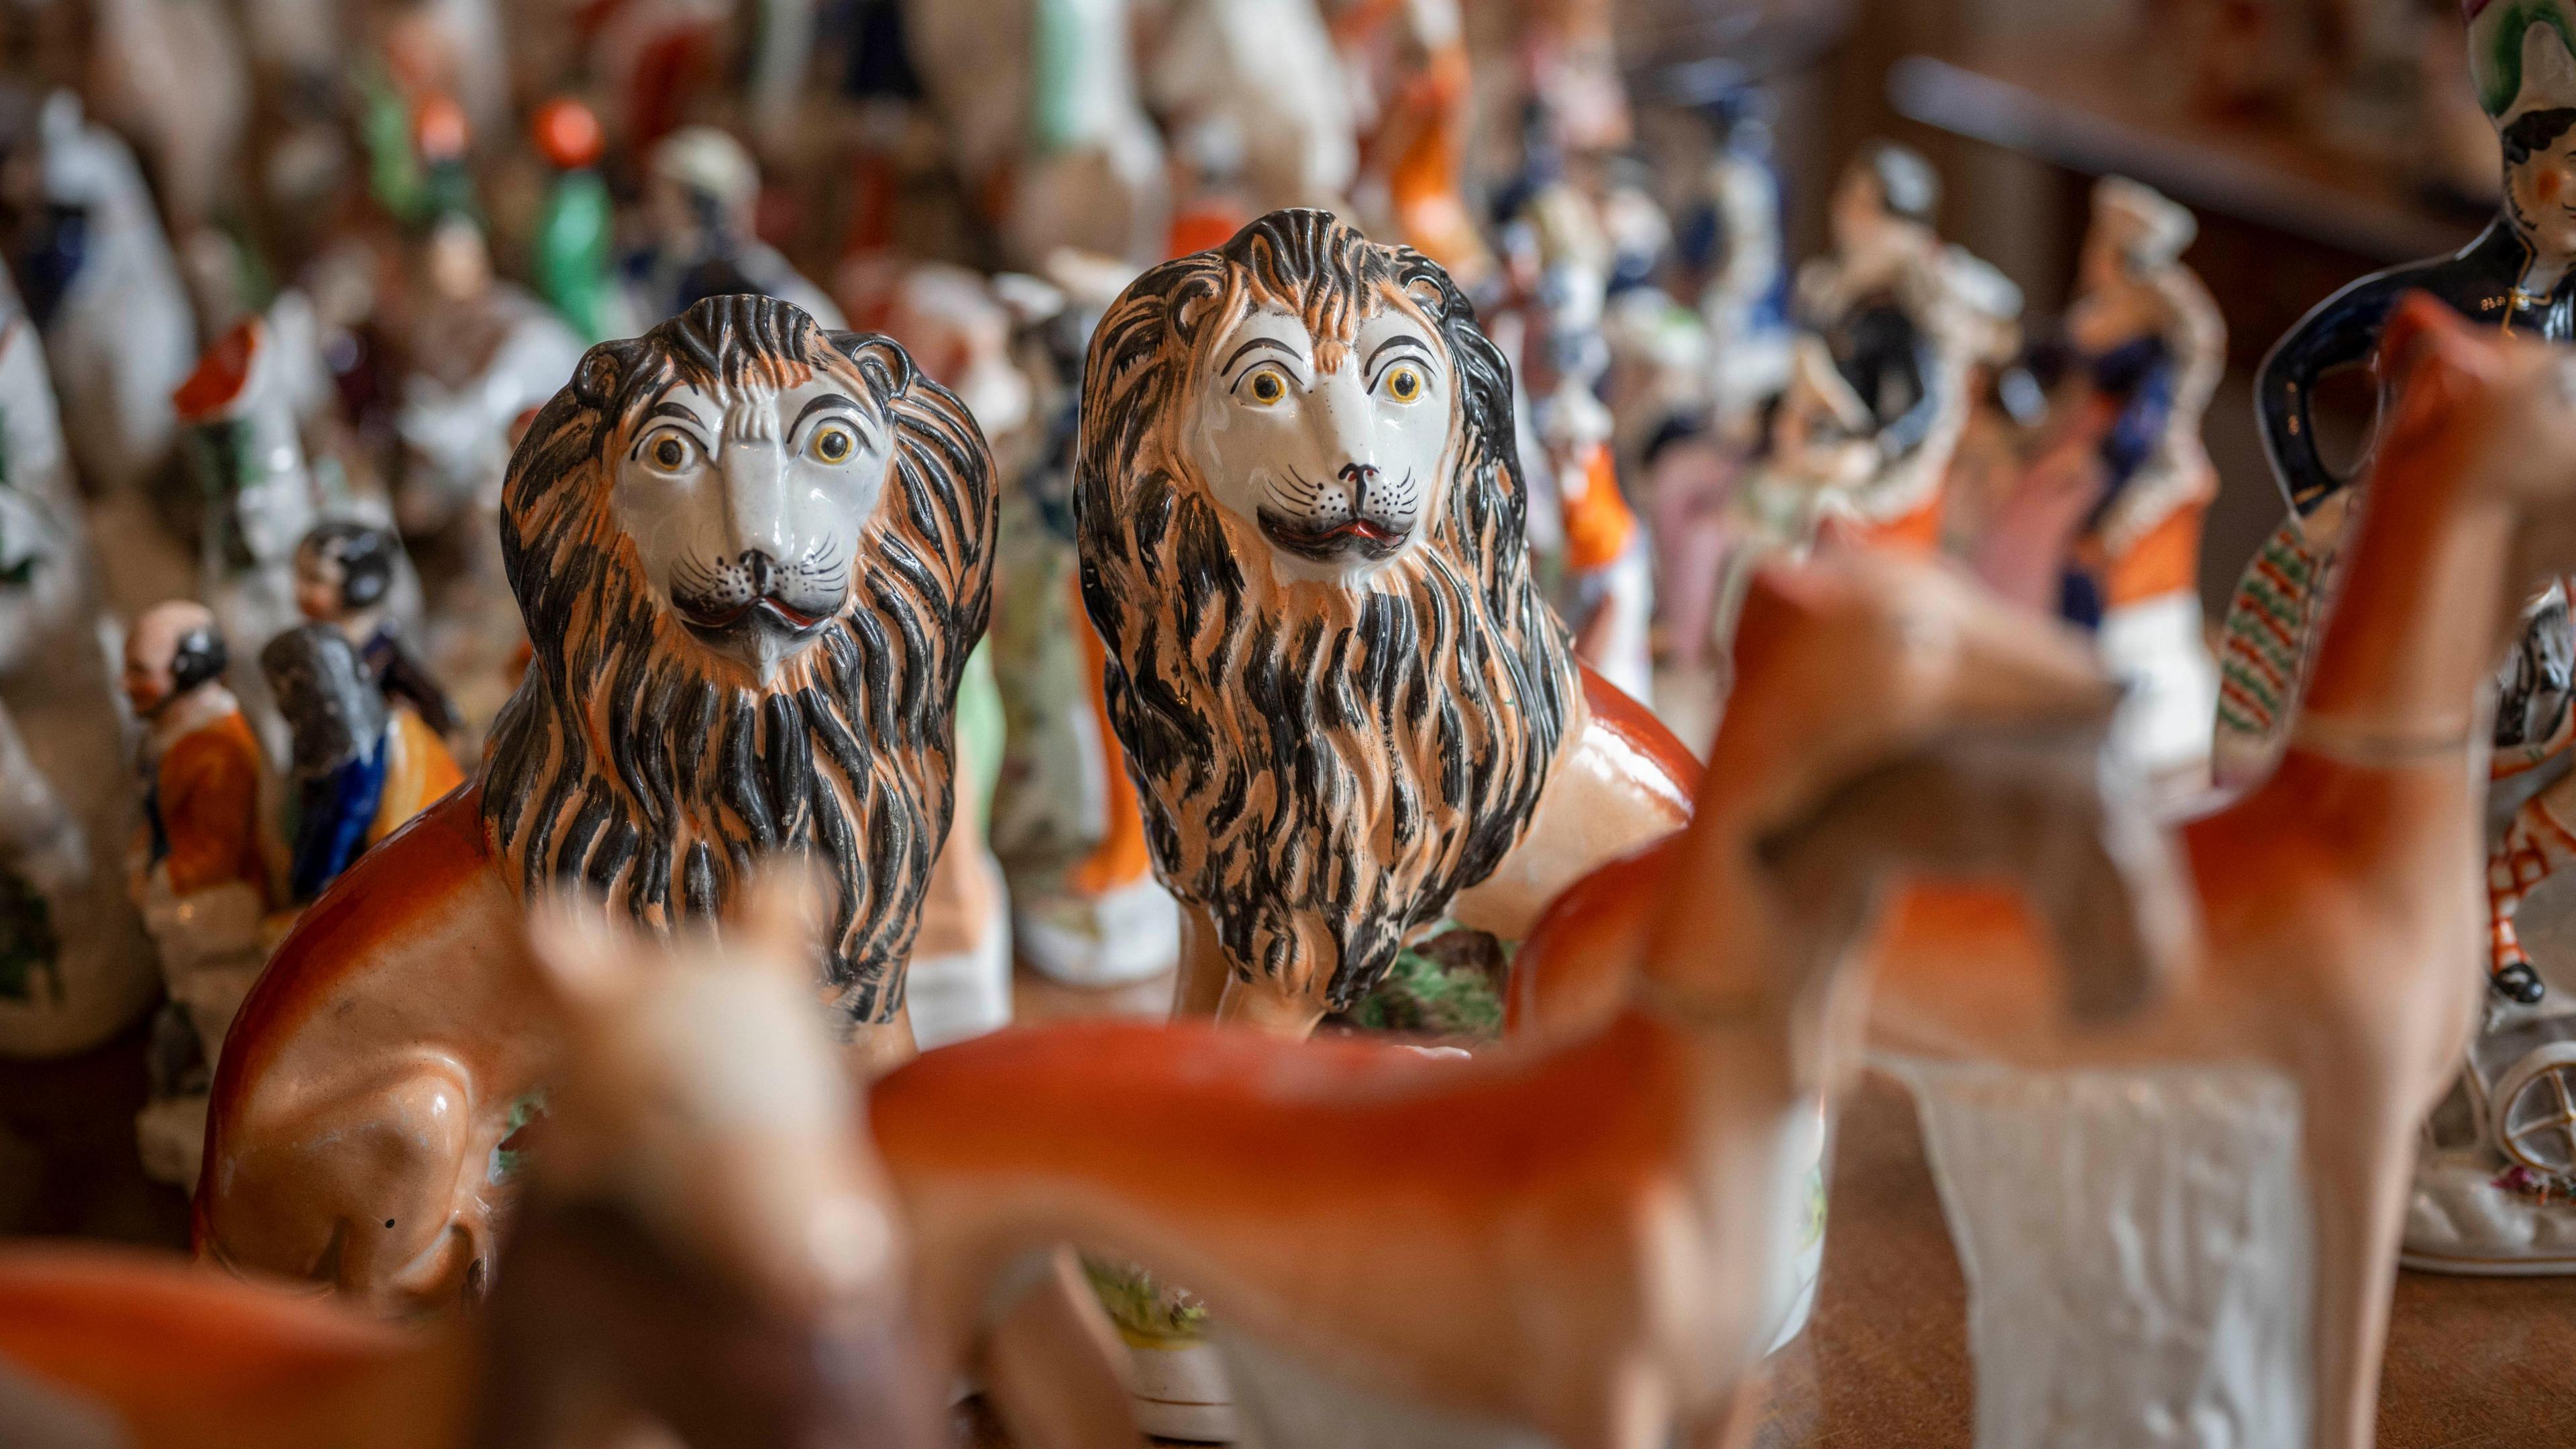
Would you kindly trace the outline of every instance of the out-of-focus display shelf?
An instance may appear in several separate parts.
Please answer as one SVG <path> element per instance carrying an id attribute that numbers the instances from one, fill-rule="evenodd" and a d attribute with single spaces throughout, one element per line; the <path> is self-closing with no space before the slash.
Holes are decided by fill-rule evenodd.
<path id="1" fill-rule="evenodd" d="M 2453 250 L 2475 234 L 2474 224 L 2425 204 L 2397 164 L 2373 166 L 2282 125 L 2257 127 L 2198 112 L 2172 87 L 2153 83 L 2139 37 L 2113 31 L 2016 38 L 1978 46 L 1952 57 L 1913 56 L 1891 68 L 1888 85 L 1893 106 L 1911 120 L 2085 173 L 2131 175 L 2190 205 L 2382 261 L 2414 259 Z"/>

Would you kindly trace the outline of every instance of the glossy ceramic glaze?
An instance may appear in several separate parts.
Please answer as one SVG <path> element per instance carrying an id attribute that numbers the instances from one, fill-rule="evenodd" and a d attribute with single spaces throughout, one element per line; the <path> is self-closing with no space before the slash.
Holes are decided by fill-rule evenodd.
<path id="1" fill-rule="evenodd" d="M 196 1218 L 200 1250 L 235 1267 L 322 1278 L 383 1308 L 447 1301 L 490 1268 L 492 1213 L 509 1197 L 500 1143 L 528 1117 L 558 1046 L 530 1014 L 517 965 L 520 901 L 552 879 L 581 879 L 651 930 L 718 912 L 752 859 L 785 846 L 813 852 L 839 889 L 816 981 L 866 1058 L 909 1051 L 901 978 L 953 803 L 951 713 L 966 653 L 986 611 L 992 520 L 988 461 L 970 419 L 887 341 L 821 333 L 800 311 L 766 299 L 724 298 L 641 340 L 600 347 L 530 430 L 504 498 L 505 546 L 537 651 L 527 682 L 501 718 L 479 779 L 367 854 L 305 913 L 244 1009 L 219 1072 Z M 864 447 L 836 464 L 883 475 L 848 485 L 884 502 L 857 532 L 799 533 L 809 469 L 837 466 L 804 453 L 826 427 Z M 625 497 L 626 469 L 667 440 L 686 466 L 700 446 L 720 464 L 713 503 L 654 511 L 652 491 Z M 824 376 L 838 381 L 816 416 L 778 400 Z M 639 529 L 669 570 L 657 587 Z M 692 389 L 701 412 L 667 395 Z"/>
<path id="2" fill-rule="evenodd" d="M 0 1054 L 21 1058 L 58 1056 L 95 1047 L 146 1009 L 153 987 L 150 952 L 124 888 L 124 855 L 138 820 L 124 753 L 128 737 L 116 707 L 100 631 L 104 617 L 96 558 L 72 473 L 38 335 L 13 294 L 0 286 L 0 882 L 5 882 L 5 965 L 0 975 Z"/>
<path id="3" fill-rule="evenodd" d="M 527 1205 L 515 1227 L 507 1280 L 471 1311 L 434 1324 L 395 1328 L 346 1303 L 294 1296 L 140 1250 L 22 1246 L 0 1255 L 0 1344 L 18 1391 L 0 1403 L 0 1431 L 31 1446 L 31 1395 L 60 1394 L 63 1412 L 139 1449 L 559 1444 L 601 1420 L 683 1444 L 824 1443 L 915 1449 L 935 1442 L 936 1400 L 906 1321 L 902 1233 L 860 1125 L 837 1047 L 814 1009 L 808 962 L 829 915 L 809 882 L 792 874 L 748 884 L 722 929 L 657 943 L 606 922 L 596 901 L 551 901 L 510 973 L 532 1018 L 564 1045 Z"/>
<path id="4" fill-rule="evenodd" d="M 1656 1445 L 1675 1429 L 1718 1436 L 1737 1411 L 1743 1371 L 1768 1346 L 1812 1205 L 1812 1172 L 1840 960 L 1869 921 L 1883 872 L 1995 870 L 2056 880 L 2061 929 L 2083 932 L 2090 978 L 2077 995 L 2096 1006 L 2134 1004 L 2165 967 L 2178 902 L 2160 856 L 2041 848 L 2033 819 L 2093 822 L 2109 840 L 2133 833 L 2135 802 L 2104 795 L 2094 770 L 2032 767 L 2097 749 L 2112 697 L 2078 642 L 2041 634 L 1937 574 L 1870 560 L 1789 579 L 1759 596 L 1738 693 L 1715 758 L 1748 758 L 1728 734 L 1750 732 L 1778 766 L 1743 812 L 1699 816 L 1651 910 L 1645 986 L 1611 1016 L 1541 1045 L 1461 1063 L 1356 1040 L 1296 1045 L 1201 1025 L 1084 1024 L 1014 1031 L 928 1054 L 883 1081 L 872 1108 L 879 1141 L 921 1237 L 920 1280 L 935 1336 L 972 1334 L 981 1284 L 995 1266 L 1060 1237 L 1142 1261 L 1202 1293 L 1225 1334 L 1257 1341 L 1260 1356 L 1405 1409 L 1393 1423 L 1484 1424 L 1511 1444 L 1533 1430 L 1562 1445 Z M 1985 798 L 1997 772 L 2017 777 L 2002 811 L 1924 806 Z M 1326 1442 L 1279 1438 L 1287 1417 L 1257 1426 L 1265 1444 Z M 1873 691 L 1865 711 L 1828 680 Z"/>
<path id="5" fill-rule="evenodd" d="M 1418 253 L 1374 245 L 1323 213 L 1287 211 L 1261 219 L 1224 246 L 1147 272 L 1112 307 L 1092 341 L 1075 495 L 1085 605 L 1107 645 L 1107 703 L 1143 803 L 1156 869 L 1184 906 L 1182 1006 L 1299 1035 L 1373 986 L 1406 938 L 1456 908 L 1462 922 L 1514 936 L 1550 895 L 1603 859 L 1682 823 L 1687 796 L 1655 755 L 1641 755 L 1595 724 L 1562 628 L 1536 591 L 1526 551 L 1507 370 L 1447 275 Z"/>
<path id="6" fill-rule="evenodd" d="M 2336 612 L 2319 646 L 2300 723 L 2277 770 L 2249 795 L 2183 829 L 2210 942 L 2198 968 L 2136 1026 L 2093 1035 L 2068 1032 L 2044 1006 L 2044 954 L 1998 918 L 1924 914 L 1886 943 L 1874 1025 L 1887 1046 L 1939 1058 L 1988 1056 L 2053 1069 L 2255 1064 L 2293 1084 L 2315 1259 L 2310 1443 L 2338 1448 L 2368 1444 L 2388 1300 L 2421 1122 L 2448 1088 L 2477 1018 L 2478 974 L 2469 963 L 2486 914 L 2478 884 L 2483 786 L 2480 697 L 2492 653 L 2516 623 L 2507 598 L 2561 566 L 2571 497 L 2550 459 L 2576 431 L 2556 356 L 2461 321 L 2435 298 L 2416 297 L 2394 313 L 2381 357 L 2399 392 Z M 2074 1252 L 2100 1230 L 2068 1229 Z"/>

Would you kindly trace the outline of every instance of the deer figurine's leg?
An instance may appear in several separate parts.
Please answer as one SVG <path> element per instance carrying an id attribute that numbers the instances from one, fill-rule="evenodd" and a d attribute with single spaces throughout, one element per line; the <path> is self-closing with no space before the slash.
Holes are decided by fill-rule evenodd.
<path id="1" fill-rule="evenodd" d="M 2380 1368 L 2420 1107 L 2411 1077 L 2398 1059 L 2357 1052 L 2338 1054 L 2326 1069 L 2304 1074 L 2302 1111 L 2307 1187 L 2314 1239 L 2311 1338 L 2313 1357 L 2312 1437 L 2316 1449 L 2367 1449 L 2373 1440 Z"/>
<path id="2" fill-rule="evenodd" d="M 983 1380 L 1012 1433 L 1014 1443 L 1026 1449 L 1133 1449 L 1143 1441 L 1133 1419 L 1126 1370 L 1130 1361 L 1070 1249 L 1057 1249 L 1046 1274 L 992 1323 L 981 1355 Z"/>
<path id="3" fill-rule="evenodd" d="M 1765 1400 L 1762 1365 L 1755 1365 L 1723 1397 L 1691 1425 L 1687 1433 L 1677 1441 L 1681 1449 L 1750 1449 L 1759 1425 Z"/>
<path id="4" fill-rule="evenodd" d="M 1670 1449 L 1677 1443 L 1689 1443 L 1675 1438 L 1677 1424 L 1670 1391 L 1660 1375 L 1644 1365 L 1633 1362 L 1624 1368 L 1601 1364 L 1588 1373 L 1570 1372 L 1571 1365 L 1554 1366 L 1582 1388 L 1554 1426 L 1552 1438 L 1565 1449 Z"/>

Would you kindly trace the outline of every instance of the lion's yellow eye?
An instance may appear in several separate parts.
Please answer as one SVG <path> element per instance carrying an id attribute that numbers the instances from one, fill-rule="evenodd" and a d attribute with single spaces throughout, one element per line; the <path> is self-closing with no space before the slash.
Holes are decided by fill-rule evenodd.
<path id="1" fill-rule="evenodd" d="M 1256 403 L 1265 407 L 1274 405 L 1284 398 L 1286 391 L 1285 383 L 1278 372 L 1268 369 L 1263 369 L 1252 376 L 1249 383 L 1249 394 Z"/>
<path id="2" fill-rule="evenodd" d="M 848 461 L 856 452 L 856 438 L 850 429 L 842 425 L 832 424 L 819 429 L 810 441 L 809 448 L 815 458 L 827 464 L 836 464 Z"/>
<path id="3" fill-rule="evenodd" d="M 1423 377 L 1416 368 L 1409 366 L 1397 366 L 1388 374 L 1386 384 L 1390 396 L 1401 403 L 1415 401 L 1423 392 Z"/>
<path id="4" fill-rule="evenodd" d="M 649 456 L 655 465 L 664 471 L 677 471 L 687 462 L 689 455 L 688 445 L 676 435 L 665 434 L 650 447 Z"/>

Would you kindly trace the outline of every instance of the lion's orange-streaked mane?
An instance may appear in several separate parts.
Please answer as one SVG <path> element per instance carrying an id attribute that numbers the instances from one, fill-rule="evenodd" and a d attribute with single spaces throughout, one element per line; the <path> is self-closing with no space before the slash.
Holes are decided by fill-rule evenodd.
<path id="1" fill-rule="evenodd" d="M 1210 912 L 1231 958 L 1301 991 L 1322 984 L 1336 1006 L 1346 1006 L 1379 980 L 1413 930 L 1439 920 L 1456 892 L 1484 879 L 1520 839 L 1543 789 L 1579 688 L 1567 638 L 1532 581 L 1524 538 L 1526 493 L 1514 458 L 1508 368 L 1445 273 L 1411 249 L 1376 246 L 1323 212 L 1285 211 L 1258 220 L 1221 248 L 1157 266 L 1130 286 L 1095 331 L 1086 371 L 1075 492 L 1086 610 L 1108 644 L 1107 700 L 1141 796 L 1158 869 L 1178 897 Z M 1303 319 L 1327 367 L 1365 319 L 1391 307 L 1414 312 L 1443 346 L 1457 398 L 1444 466 L 1450 485 L 1426 517 L 1429 535 L 1360 588 L 1278 580 L 1264 539 L 1217 504 L 1180 444 L 1216 338 L 1251 305 L 1278 307 Z"/>
<path id="2" fill-rule="evenodd" d="M 953 809 L 953 708 L 960 675 L 986 620 L 995 515 L 988 455 L 966 411 L 887 339 L 824 333 L 799 309 L 766 297 L 712 297 L 638 339 L 599 345 L 537 418 L 512 459 L 502 502 L 503 555 L 535 652 L 527 678 L 495 724 L 485 766 L 484 822 L 523 894 L 558 879 L 588 884 L 650 929 L 716 913 L 754 857 L 780 849 L 810 851 L 839 882 L 839 903 L 823 969 L 853 1019 L 881 1022 L 894 1014 L 930 865 L 944 841 Z M 792 386 L 817 371 L 838 376 L 889 423 L 896 442 L 887 485 L 860 541 L 850 602 L 822 637 L 767 684 L 693 639 L 646 584 L 639 555 L 610 508 L 611 457 L 639 417 L 676 384 L 731 389 Z"/>

